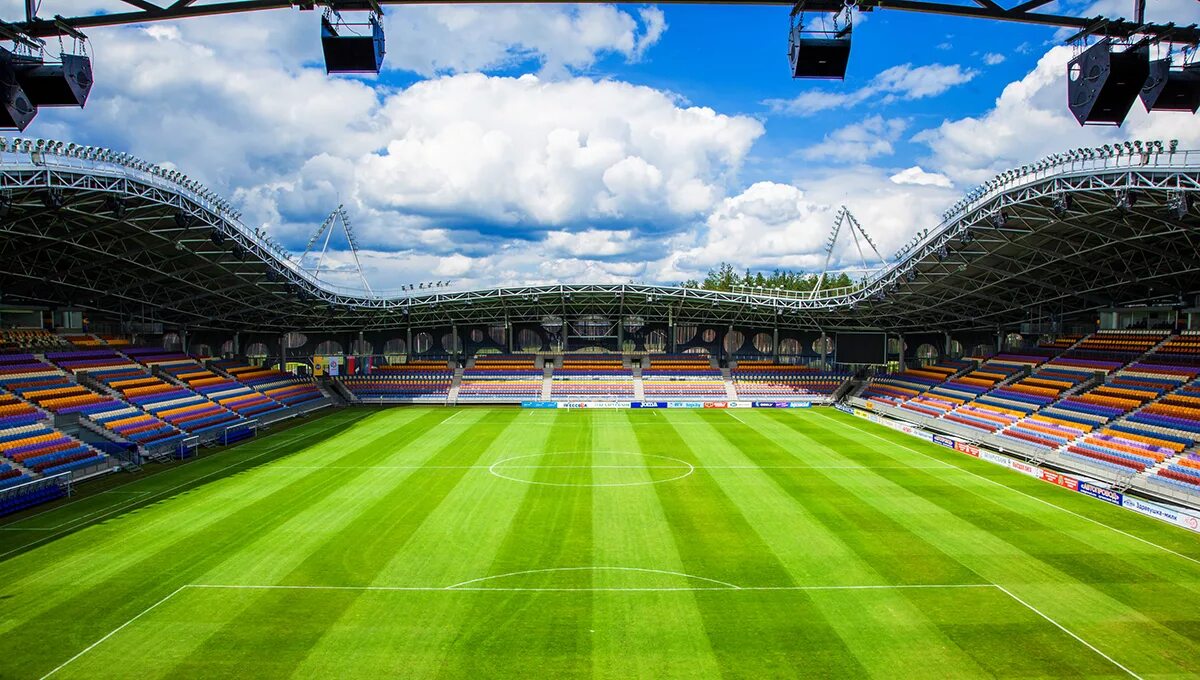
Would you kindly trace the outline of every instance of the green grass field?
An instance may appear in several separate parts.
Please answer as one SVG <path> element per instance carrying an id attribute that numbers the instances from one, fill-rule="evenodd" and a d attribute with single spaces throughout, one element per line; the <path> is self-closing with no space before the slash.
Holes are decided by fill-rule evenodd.
<path id="1" fill-rule="evenodd" d="M 8 678 L 429 677 L 957 677 L 990 676 L 1194 677 L 1200 674 L 1200 540 L 1197 536 L 829 409 L 782 411 L 574 411 L 414 407 L 340 410 L 247 443 L 53 508 L 11 519 L 0 529 L 0 677 Z"/>

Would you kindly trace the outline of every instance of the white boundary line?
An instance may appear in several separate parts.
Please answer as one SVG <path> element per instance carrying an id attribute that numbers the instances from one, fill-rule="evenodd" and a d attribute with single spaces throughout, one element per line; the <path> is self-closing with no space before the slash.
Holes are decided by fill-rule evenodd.
<path id="1" fill-rule="evenodd" d="M 709 470 L 767 470 L 772 469 L 795 470 L 879 470 L 883 469 L 898 470 L 935 470 L 958 469 L 949 465 L 924 466 L 904 465 L 867 466 L 861 465 L 711 465 L 689 464 L 698 471 Z M 493 465 L 378 465 L 354 466 L 350 465 L 310 466 L 270 465 L 271 470 L 298 469 L 323 470 L 368 469 L 385 470 L 488 470 Z M 681 469 L 683 465 L 598 465 L 582 466 L 560 465 L 506 465 L 507 468 L 627 468 L 650 469 Z"/>
<path id="2" fill-rule="evenodd" d="M 567 567 L 547 568 L 512 572 L 476 578 L 444 587 L 448 589 L 459 589 L 465 586 L 481 582 L 531 574 L 559 572 L 592 571 L 619 571 L 647 573 L 676 576 L 717 584 L 724 589 L 741 589 L 739 586 L 719 580 L 673 571 L 643 568 L 614 566 L 581 566 L 577 567 Z"/>
<path id="3" fill-rule="evenodd" d="M 1110 530 L 1122 535 L 1194 563 L 1200 565 L 1200 559 L 1194 558 L 1130 533 L 1081 514 L 982 475 L 976 473 L 957 465 L 946 463 L 947 467 L 952 467 L 981 480 L 1006 489 L 1025 497 Z M 892 441 L 877 434 L 856 426 L 851 426 L 856 430 L 929 459 L 940 462 L 944 462 L 935 457 L 907 446 L 899 442 Z M 840 424 L 837 420 L 817 412 L 818 417 Z M 849 416 L 856 419 L 857 421 L 857 416 Z"/>
<path id="4" fill-rule="evenodd" d="M 76 517 L 64 520 L 50 527 L 28 527 L 6 526 L 0 527 L 0 531 L 53 531 L 69 524 L 78 523 L 90 517 L 111 509 L 111 507 L 105 507 Z M 98 493 L 75 502 L 86 500 L 108 494 L 116 494 L 134 496 L 134 497 L 120 503 L 127 504 L 136 503 L 140 497 L 153 493 L 152 491 L 110 491 Z M 36 516 L 57 510 L 66 504 L 23 519 L 22 521 L 32 519 Z"/>
<path id="5" fill-rule="evenodd" d="M 599 592 L 722 592 L 795 591 L 848 591 L 938 589 L 993 589 L 1003 593 L 1009 598 L 1051 624 L 1133 678 L 1142 680 L 1140 676 L 1004 587 L 993 583 L 957 584 L 893 584 L 762 586 L 739 586 L 718 580 L 671 571 L 625 567 L 567 567 L 522 571 L 478 578 L 442 587 L 398 586 L 360 586 L 264 584 L 184 584 L 140 612 L 44 675 L 41 680 L 49 678 L 185 590 L 306 590 L 372 592 L 570 592 L 594 593 Z M 620 570 L 672 575 L 715 583 L 719 586 L 679 587 L 610 588 L 602 587 L 470 587 L 473 583 L 519 575 L 560 571 L 578 571 L 583 570 Z"/>
<path id="6" fill-rule="evenodd" d="M 49 672 L 42 676 L 43 680 L 53 675 L 107 640 L 151 611 L 174 597 L 174 596 L 190 586 L 185 584 L 142 611 L 78 653 Z"/>
<path id="7" fill-rule="evenodd" d="M 0 554 L 0 560 L 17 553 L 49 541 L 68 532 L 77 526 L 83 526 L 121 511 L 130 506 L 148 499 L 160 497 L 208 478 L 235 467 L 263 457 L 280 449 L 294 444 L 305 437 L 315 436 L 341 426 L 344 422 L 340 421 L 313 433 L 301 433 L 258 454 L 235 462 L 203 475 L 166 489 L 125 501 L 87 521 L 79 522 L 80 517 L 63 523 L 73 525 L 68 528 L 16 547 Z"/>
<path id="8" fill-rule="evenodd" d="M 529 454 L 510 457 L 494 462 L 487 468 L 489 473 L 499 478 L 534 485 L 562 487 L 622 487 L 643 486 L 676 481 L 687 477 L 694 473 L 696 469 L 693 465 L 680 459 L 652 454 L 625 452 L 546 452 L 548 453 Z M 578 453 L 634 456 L 641 458 L 652 458 L 670 461 L 681 464 L 677 466 L 670 466 L 670 469 L 686 470 L 681 474 L 663 479 L 653 479 L 646 481 L 607 483 L 594 483 L 584 484 L 547 482 L 523 479 L 502 474 L 495 469 L 510 461 L 556 455 L 574 455 Z M 542 466 L 517 466 L 523 469 L 537 469 Z M 643 468 L 647 466 L 619 466 L 626 468 Z M 564 466 L 577 468 L 584 467 L 589 468 L 594 466 Z"/>
<path id="9" fill-rule="evenodd" d="M 1141 680 L 1141 677 L 1100 650 L 1041 611 L 1034 607 L 1024 600 L 1014 594 L 1006 588 L 997 584 L 993 584 L 995 588 L 1004 593 L 1012 599 L 1035 613 L 1065 633 L 1090 649 L 1095 653 L 1102 657 L 1132 677 Z"/>

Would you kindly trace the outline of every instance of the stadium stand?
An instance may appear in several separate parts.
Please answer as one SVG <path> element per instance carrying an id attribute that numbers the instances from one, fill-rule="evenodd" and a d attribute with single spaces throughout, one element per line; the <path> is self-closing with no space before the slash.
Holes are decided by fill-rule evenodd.
<path id="1" fill-rule="evenodd" d="M 50 349 L 70 347 L 70 343 L 58 336 L 45 330 L 29 329 L 6 329 L 0 331 L 0 352 L 16 352 L 43 351 Z"/>
<path id="2" fill-rule="evenodd" d="M 311 378 L 298 376 L 273 369 L 252 366 L 238 360 L 218 360 L 210 363 L 211 367 L 221 371 L 235 381 L 263 395 L 269 399 L 285 406 L 304 409 L 326 399 Z"/>
<path id="3" fill-rule="evenodd" d="M 8 467 L 7 478 L 0 480 L 0 488 L 27 481 L 38 475 L 49 476 L 62 473 L 100 468 L 110 464 L 108 456 L 94 449 L 83 442 L 56 429 L 46 420 L 44 414 L 20 402 L 10 395 L 0 395 L 0 438 L 0 456 Z M 13 476 L 13 470 L 21 473 Z"/>
<path id="4" fill-rule="evenodd" d="M 551 385 L 551 398 L 565 400 L 630 400 L 635 398 L 636 394 L 633 374 L 631 369 L 625 367 L 622 358 L 598 355 L 564 355 L 561 367 L 554 368 Z"/>
<path id="5" fill-rule="evenodd" d="M 739 361 L 731 371 L 735 390 L 739 397 L 752 399 L 759 398 L 785 398 L 815 396 L 830 397 L 850 377 L 846 374 L 820 371 L 804 366 L 781 364 L 771 361 Z"/>
<path id="6" fill-rule="evenodd" d="M 457 397 L 459 402 L 485 402 L 523 400 L 535 400 L 540 397 L 543 386 L 543 370 L 537 367 L 534 355 L 482 355 L 475 358 L 472 366 L 464 369 Z"/>
<path id="7" fill-rule="evenodd" d="M 159 369 L 173 380 L 214 401 L 222 406 L 248 418 L 263 418 L 281 414 L 286 409 L 284 405 L 232 378 L 218 374 L 189 359 L 184 361 L 171 361 L 159 365 Z"/>
<path id="8" fill-rule="evenodd" d="M 643 389 L 646 399 L 726 399 L 729 395 L 724 380 L 719 369 L 713 368 L 708 357 L 704 355 L 685 354 L 681 355 L 665 355 L 652 357 L 648 368 L 643 369 Z"/>
<path id="9" fill-rule="evenodd" d="M 337 381 L 353 396 L 359 400 L 413 402 L 446 402 L 454 379 L 454 374 L 445 361 L 417 360 L 408 363 L 376 366 L 370 375 L 352 375 L 336 377 Z"/>
<path id="10" fill-rule="evenodd" d="M 248 422 L 243 417 L 207 398 L 187 388 L 167 382 L 151 374 L 149 370 L 143 368 L 133 373 L 128 369 L 98 373 L 92 375 L 109 388 L 121 394 L 125 400 L 152 415 L 189 434 L 206 438 L 217 438 L 228 430 L 240 434 L 247 431 Z"/>

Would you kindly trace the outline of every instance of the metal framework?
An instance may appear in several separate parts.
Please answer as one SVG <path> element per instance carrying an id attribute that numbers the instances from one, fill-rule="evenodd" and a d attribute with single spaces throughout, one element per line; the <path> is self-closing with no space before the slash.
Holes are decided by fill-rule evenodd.
<path id="1" fill-rule="evenodd" d="M 296 7 L 310 11 L 319 5 L 343 10 L 379 11 L 383 5 L 433 4 L 436 0 L 231 0 L 201 3 L 196 0 L 120 0 L 130 8 L 125 12 L 70 14 L 74 4 L 71 0 L 25 0 L 25 19 L 7 25 L 30 36 L 41 37 L 63 35 L 71 31 L 98 27 Z M 1022 0 L 1006 7 L 996 0 L 973 0 L 966 2 L 919 0 L 857 0 L 857 8 L 864 12 L 884 9 L 948 15 L 1072 28 L 1088 34 L 1126 38 L 1137 33 L 1171 41 L 1194 44 L 1200 42 L 1200 30 L 1194 25 L 1182 27 L 1171 24 L 1147 24 L 1142 21 L 1145 0 L 1134 0 L 1132 8 L 1132 20 L 1100 17 L 1081 17 L 1035 11 L 1050 4 L 1053 0 Z M 794 6 L 796 0 L 698 0 L 708 4 Z M 833 12 L 843 8 L 844 0 L 806 0 L 803 10 Z M 498 4 L 505 0 L 457 0 L 459 4 Z M 663 0 L 663 4 L 693 3 L 697 0 Z M 526 0 L 530 4 L 556 4 L 547 0 Z"/>
<path id="2" fill-rule="evenodd" d="M 725 292 L 639 284 L 569 284 L 423 293 L 350 290 L 317 280 L 258 232 L 242 225 L 226 203 L 193 181 L 122 154 L 58 143 L 0 140 L 0 268 L 0 290 L 5 302 L 81 308 L 141 321 L 237 331 L 302 330 L 352 331 L 425 325 L 535 322 L 545 316 L 574 317 L 584 315 L 793 328 L 890 331 L 992 329 L 1121 304 L 1180 298 L 1200 291 L 1200 152 L 1150 145 L 1073 151 L 1003 174 L 970 193 L 901 257 L 857 287 L 798 296 L 771 292 Z"/>
<path id="3" fill-rule="evenodd" d="M 321 236 L 325 236 L 320 252 L 314 267 L 310 270 L 314 277 L 319 279 L 321 271 L 333 233 L 337 230 L 335 225 L 340 226 L 352 254 L 356 271 L 366 293 L 372 292 L 363 270 L 359 255 L 358 245 L 347 213 L 342 203 L 337 208 L 325 219 L 311 237 L 298 261 L 303 265 L 305 259 L 312 251 Z"/>

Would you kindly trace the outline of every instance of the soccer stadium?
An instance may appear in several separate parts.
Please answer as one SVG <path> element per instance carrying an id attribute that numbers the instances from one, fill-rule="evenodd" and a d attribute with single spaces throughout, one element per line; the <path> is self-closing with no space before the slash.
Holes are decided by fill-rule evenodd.
<path id="1" fill-rule="evenodd" d="M 1200 677 L 1200 122 L 1199 10 L 1192 2 L 1123 3 L 876 0 L 645 6 L 240 0 L 68 2 L 5 3 L 0 42 L 0 212 L 0 678 L 203 678 Z M 787 56 L 751 35 L 698 57 L 700 26 L 744 27 L 768 20 L 788 27 Z M 751 97 L 761 116 L 730 113 L 757 79 L 714 66 L 732 60 L 755 66 L 760 52 L 790 69 Z M 932 51 L 881 71 L 894 36 L 926 30 Z M 928 55 L 963 51 L 977 49 L 974 67 L 913 66 Z M 679 75 L 677 55 L 694 55 L 707 83 Z M 869 116 L 856 128 L 819 132 L 855 111 Z M 583 207 L 567 190 L 604 185 Z M 356 113 L 337 124 L 320 117 L 342 105 Z M 491 93 L 463 108 L 459 93 Z"/>

